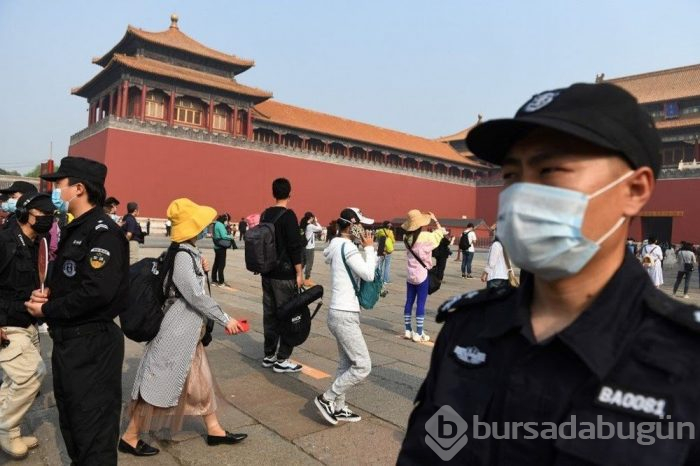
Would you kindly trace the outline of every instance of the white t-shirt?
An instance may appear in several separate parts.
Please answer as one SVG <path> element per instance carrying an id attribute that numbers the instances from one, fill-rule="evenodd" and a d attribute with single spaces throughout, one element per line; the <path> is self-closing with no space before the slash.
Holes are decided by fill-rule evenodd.
<path id="1" fill-rule="evenodd" d="M 477 240 L 477 238 L 476 233 L 472 230 L 470 230 L 467 234 L 467 238 L 470 245 L 468 249 L 466 250 L 469 252 L 475 252 L 475 244 Z"/>

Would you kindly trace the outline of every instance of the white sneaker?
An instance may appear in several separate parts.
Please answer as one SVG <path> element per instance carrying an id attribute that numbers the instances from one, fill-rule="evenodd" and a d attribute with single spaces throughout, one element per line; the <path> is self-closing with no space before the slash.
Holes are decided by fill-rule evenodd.
<path id="1" fill-rule="evenodd" d="M 414 333 L 413 336 L 412 340 L 415 342 L 426 342 L 430 341 L 430 337 L 424 332 L 421 334 Z"/>
<path id="2" fill-rule="evenodd" d="M 273 364 L 273 371 L 277 373 L 294 373 L 302 371 L 302 365 L 293 363 L 289 359 L 281 361 L 279 360 Z"/>
<path id="3" fill-rule="evenodd" d="M 405 330 L 404 335 L 404 339 L 412 340 L 414 333 L 410 330 Z"/>
<path id="4" fill-rule="evenodd" d="M 688 299 L 691 297 L 687 294 L 686 293 L 683 297 L 683 298 Z"/>

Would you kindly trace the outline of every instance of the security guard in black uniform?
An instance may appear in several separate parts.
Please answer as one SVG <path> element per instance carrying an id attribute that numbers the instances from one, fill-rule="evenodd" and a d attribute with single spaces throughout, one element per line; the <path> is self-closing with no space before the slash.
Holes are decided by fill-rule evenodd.
<path id="1" fill-rule="evenodd" d="M 652 194 L 660 167 L 659 140 L 652 120 L 629 93 L 611 84 L 580 84 L 535 95 L 510 119 L 489 121 L 473 129 L 467 137 L 468 147 L 479 157 L 502 166 L 506 187 L 499 197 L 498 235 L 514 263 L 522 267 L 521 287 L 478 290 L 451 299 L 440 307 L 437 320 L 445 323 L 434 348 L 429 371 L 419 390 L 397 464 L 540 465 L 700 465 L 700 362 L 700 309 L 679 303 L 655 288 L 640 263 L 624 248 L 630 219 L 638 214 Z"/>
<path id="2" fill-rule="evenodd" d="M 64 227 L 46 292 L 34 291 L 26 309 L 36 317 L 45 317 L 54 343 L 52 358 L 54 392 L 59 413 L 60 427 L 69 455 L 75 465 L 116 465 L 121 401 L 121 379 L 124 350 L 123 334 L 113 320 L 126 306 L 128 290 L 128 246 L 125 237 L 118 227 L 102 210 L 105 194 L 104 185 L 107 169 L 103 164 L 80 157 L 64 157 L 57 172 L 41 177 L 54 182 L 61 200 L 60 207 L 74 216 L 74 220 Z"/>
<path id="3" fill-rule="evenodd" d="M 29 449 L 38 446 L 38 439 L 33 436 L 21 436 L 20 424 L 38 394 L 45 372 L 45 365 L 41 357 L 36 319 L 27 312 L 24 304 L 39 285 L 38 260 L 38 240 L 49 231 L 52 225 L 54 208 L 49 195 L 36 193 L 22 195 L 18 200 L 14 222 L 6 229 L 0 230 L 0 326 L 6 338 L 0 349 L 0 368 L 3 374 L 2 387 L 0 391 L 0 449 L 15 459 L 26 457 Z"/>

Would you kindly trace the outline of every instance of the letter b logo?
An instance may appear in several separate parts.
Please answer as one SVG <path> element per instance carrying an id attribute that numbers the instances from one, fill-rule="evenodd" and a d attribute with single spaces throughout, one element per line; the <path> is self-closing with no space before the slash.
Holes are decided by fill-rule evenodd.
<path id="1" fill-rule="evenodd" d="M 444 405 L 426 422 L 425 426 L 427 434 L 425 438 L 426 444 L 444 461 L 449 461 L 467 444 L 468 440 L 466 433 L 468 425 L 460 415 L 452 408 L 448 405 Z"/>

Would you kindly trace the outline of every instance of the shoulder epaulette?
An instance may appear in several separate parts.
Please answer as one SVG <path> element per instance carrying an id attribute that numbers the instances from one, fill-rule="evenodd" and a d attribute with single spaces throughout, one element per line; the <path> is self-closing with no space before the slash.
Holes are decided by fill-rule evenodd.
<path id="1" fill-rule="evenodd" d="M 467 292 L 461 295 L 454 296 L 442 304 L 438 309 L 436 320 L 439 323 L 443 322 L 450 314 L 456 311 L 465 311 L 470 309 L 474 309 L 477 304 L 499 300 L 503 299 L 515 292 L 516 288 L 505 286 L 504 287 L 480 289 Z"/>
<path id="2" fill-rule="evenodd" d="M 700 333 L 700 308 L 679 302 L 666 294 L 654 288 L 649 288 L 644 296 L 644 300 L 651 311 L 662 316 L 667 319 L 672 321 L 695 332 Z"/>

